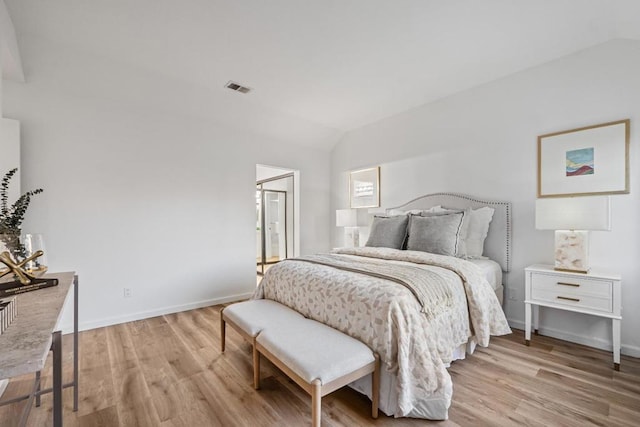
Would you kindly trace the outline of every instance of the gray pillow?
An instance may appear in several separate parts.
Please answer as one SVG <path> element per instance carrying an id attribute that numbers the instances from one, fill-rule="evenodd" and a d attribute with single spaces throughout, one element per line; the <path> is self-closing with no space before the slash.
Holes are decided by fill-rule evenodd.
<path id="1" fill-rule="evenodd" d="M 442 210 L 431 212 L 422 212 L 420 216 L 436 216 L 449 215 L 453 213 L 462 213 L 463 216 L 460 228 L 457 235 L 456 252 L 455 257 L 467 258 L 467 240 L 470 228 L 471 221 L 470 220 L 472 212 L 470 208 L 464 210 L 456 209 L 439 208 Z"/>
<path id="2" fill-rule="evenodd" d="M 383 216 L 375 216 L 372 223 L 369 237 L 365 245 L 368 247 L 385 247 L 397 249 L 402 249 L 406 236 L 407 226 L 409 219 L 408 215 L 400 215 L 398 216 L 385 217 Z"/>
<path id="3" fill-rule="evenodd" d="M 458 252 L 458 248 L 463 222 L 464 213 L 459 212 L 445 215 L 431 216 L 420 216 L 416 215 L 412 216 L 408 233 L 407 249 L 451 256 L 456 256 Z"/>

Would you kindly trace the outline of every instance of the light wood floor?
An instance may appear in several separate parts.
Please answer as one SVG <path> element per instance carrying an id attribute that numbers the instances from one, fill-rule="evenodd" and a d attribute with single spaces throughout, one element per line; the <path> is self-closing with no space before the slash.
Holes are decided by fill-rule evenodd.
<path id="1" fill-rule="evenodd" d="M 85 332 L 81 333 L 80 407 L 76 414 L 71 411 L 72 389 L 65 389 L 65 426 L 310 426 L 310 398 L 267 361 L 263 362 L 262 391 L 252 389 L 250 349 L 233 330 L 229 330 L 227 352 L 222 356 L 219 351 L 219 305 Z M 522 331 L 516 331 L 513 335 L 493 339 L 488 349 L 481 348 L 465 360 L 454 363 L 450 369 L 454 384 L 454 394 L 449 420 L 444 422 L 390 418 L 383 415 L 377 420 L 369 419 L 370 401 L 348 387 L 323 398 L 323 426 L 415 426 L 429 424 L 446 426 L 489 425 L 585 426 L 640 425 L 640 359 L 623 357 L 620 373 L 612 370 L 610 353 L 540 336 L 534 337 L 531 347 L 524 347 Z M 51 396 L 45 396 L 41 408 L 33 408 L 28 425 L 37 427 L 51 425 Z M 0 426 L 14 426 L 22 403 L 0 408 Z M 4 397 L 8 398 L 28 391 L 31 377 L 21 377 L 11 382 Z M 65 336 L 65 375 L 70 376 L 71 354 L 71 336 Z M 46 368 L 44 382 L 50 384 L 50 369 Z"/>

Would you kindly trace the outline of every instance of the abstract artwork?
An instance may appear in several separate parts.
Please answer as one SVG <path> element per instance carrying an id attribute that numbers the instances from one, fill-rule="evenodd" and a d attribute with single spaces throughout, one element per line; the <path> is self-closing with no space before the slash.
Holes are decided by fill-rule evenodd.
<path id="1" fill-rule="evenodd" d="M 371 208 L 380 206 L 379 179 L 380 167 L 372 168 L 349 172 L 349 188 L 350 208 Z"/>
<path id="2" fill-rule="evenodd" d="M 629 194 L 629 153 L 630 119 L 623 120 L 542 135 L 538 137 L 538 165 L 537 194 L 538 198 L 553 197 L 582 196 L 601 194 Z"/>
<path id="3" fill-rule="evenodd" d="M 594 150 L 592 146 L 591 148 L 586 148 L 568 151 L 566 153 L 566 176 L 590 175 L 594 173 Z"/>

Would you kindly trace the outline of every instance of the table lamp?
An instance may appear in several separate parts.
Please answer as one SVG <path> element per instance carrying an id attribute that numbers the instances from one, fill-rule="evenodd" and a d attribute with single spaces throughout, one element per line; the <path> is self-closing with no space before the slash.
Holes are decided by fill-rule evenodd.
<path id="1" fill-rule="evenodd" d="M 345 247 L 359 247 L 359 232 L 357 218 L 357 209 L 340 209 L 336 211 L 336 227 L 344 227 L 344 243 Z"/>
<path id="2" fill-rule="evenodd" d="M 584 273 L 589 273 L 589 231 L 596 230 L 610 231 L 610 200 L 608 196 L 591 196 L 589 197 L 548 198 L 536 199 L 536 229 L 545 230 L 555 230 L 555 270 Z"/>

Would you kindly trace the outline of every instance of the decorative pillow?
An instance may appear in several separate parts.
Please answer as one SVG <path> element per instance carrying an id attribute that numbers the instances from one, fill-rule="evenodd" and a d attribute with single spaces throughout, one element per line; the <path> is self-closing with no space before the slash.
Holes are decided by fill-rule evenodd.
<path id="1" fill-rule="evenodd" d="M 483 255 L 484 242 L 487 236 L 491 220 L 495 210 L 489 207 L 484 207 L 470 211 L 472 212 L 469 218 L 469 226 L 465 240 L 466 254 L 468 258 L 481 258 Z"/>
<path id="2" fill-rule="evenodd" d="M 408 233 L 409 226 L 411 219 L 411 215 L 421 215 L 436 212 L 439 214 L 448 213 L 448 211 L 443 210 L 441 206 L 437 205 L 425 210 L 426 209 L 413 209 L 405 211 L 398 209 L 391 209 L 387 210 L 385 215 L 379 215 L 379 217 L 407 216 L 409 218 L 406 231 Z M 408 234 L 405 234 L 405 236 L 402 247 L 399 249 L 406 249 L 406 246 L 408 238 Z"/>
<path id="3" fill-rule="evenodd" d="M 468 208 L 465 212 L 467 213 L 465 221 L 467 223 L 462 245 L 466 258 L 474 259 L 475 258 L 485 258 L 483 255 L 484 242 L 487 236 L 490 223 L 496 209 L 486 206 L 473 210 Z M 458 210 L 441 207 L 437 212 L 443 212 L 447 213 L 460 212 Z"/>
<path id="4" fill-rule="evenodd" d="M 463 214 L 461 226 L 457 238 L 456 250 L 455 257 L 467 258 L 466 241 L 466 237 L 470 222 L 469 220 L 471 209 L 461 210 L 444 209 L 438 206 L 434 210 L 422 212 L 420 216 L 440 216 L 455 213 L 459 213 Z"/>
<path id="5" fill-rule="evenodd" d="M 407 249 L 451 256 L 456 256 L 458 249 L 463 222 L 464 212 L 447 214 L 424 216 L 413 215 L 410 222 L 408 242 L 407 243 Z"/>
<path id="6" fill-rule="evenodd" d="M 407 230 L 407 226 L 409 219 L 408 215 L 401 215 L 397 216 L 391 216 L 387 217 L 383 216 L 374 216 L 373 222 L 371 226 L 370 234 L 365 246 L 370 247 L 385 247 L 397 249 L 402 249 L 406 236 Z"/>

